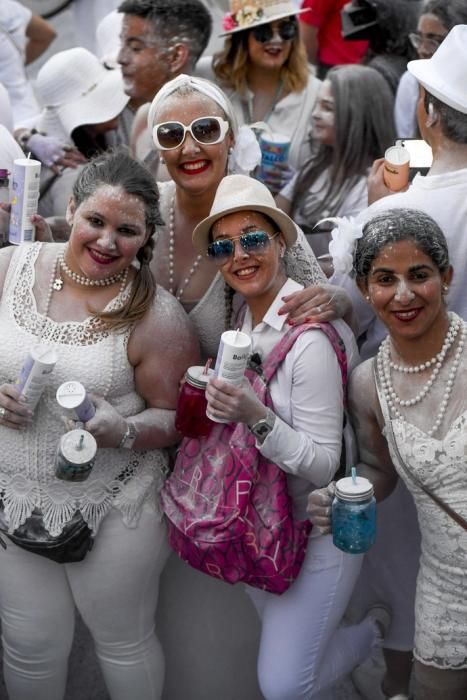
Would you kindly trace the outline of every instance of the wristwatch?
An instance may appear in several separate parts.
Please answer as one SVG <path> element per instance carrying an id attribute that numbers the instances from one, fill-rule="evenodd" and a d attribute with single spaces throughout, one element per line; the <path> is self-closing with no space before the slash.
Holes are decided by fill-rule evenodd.
<path id="1" fill-rule="evenodd" d="M 131 422 L 127 422 L 127 427 L 125 432 L 118 446 L 119 448 L 128 449 L 132 448 L 137 436 L 136 426 Z"/>
<path id="2" fill-rule="evenodd" d="M 251 426 L 248 426 L 250 430 L 256 438 L 259 443 L 262 444 L 267 436 L 273 429 L 275 422 L 276 416 L 272 410 L 268 408 L 266 417 L 260 420 Z"/>

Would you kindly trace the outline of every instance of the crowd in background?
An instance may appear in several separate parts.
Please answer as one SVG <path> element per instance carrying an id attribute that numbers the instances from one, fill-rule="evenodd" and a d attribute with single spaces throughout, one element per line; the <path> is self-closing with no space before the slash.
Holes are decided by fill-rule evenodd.
<path id="1" fill-rule="evenodd" d="M 217 686 L 248 656 L 257 655 L 257 686 L 235 696 L 271 700 L 331 700 L 349 676 L 355 696 L 375 700 L 464 700 L 467 696 L 467 602 L 465 585 L 467 538 L 466 416 L 467 248 L 467 3 L 463 0 L 234 0 L 228 3 L 197 0 L 76 0 L 70 4 L 77 45 L 52 53 L 57 34 L 52 23 L 17 0 L 1 0 L 0 17 L 0 168 L 12 178 L 17 158 L 30 157 L 42 163 L 35 240 L 31 245 L 7 245 L 14 190 L 0 209 L 0 446 L 0 522 L 7 538 L 38 512 L 48 533 L 57 537 L 77 513 L 92 534 L 94 546 L 83 561 L 56 563 L 8 543 L 0 558 L 0 603 L 5 683 L 10 700 L 63 700 L 77 608 L 91 634 L 107 691 L 112 700 L 179 700 L 164 687 L 165 658 L 176 667 L 212 653 Z M 176 474 L 180 434 L 174 424 L 180 385 L 187 369 L 216 357 L 222 333 L 234 327 L 251 337 L 251 352 L 263 362 L 292 338 L 268 387 L 270 402 L 258 398 L 246 378 L 238 387 L 212 378 L 205 393 L 210 412 L 222 422 L 240 424 L 255 437 L 254 450 L 284 471 L 294 517 L 314 523 L 300 573 L 283 595 L 211 581 L 170 554 L 161 491 Z M 377 540 L 365 556 L 345 553 L 333 545 L 330 515 L 336 479 L 353 466 L 372 482 L 378 505 Z M 95 437 L 98 453 L 90 478 L 79 483 L 58 482 L 54 475 L 55 448 L 65 430 L 79 427 L 64 419 L 54 399 L 59 384 L 77 378 L 88 388 L 96 412 L 79 426 Z M 55 348 L 58 358 L 51 381 L 36 409 L 29 408 L 17 386 L 25 351 L 39 343 Z M 411 162 L 407 180 L 396 192 L 386 177 L 385 152 L 396 143 L 426 147 L 430 164 Z M 228 661 L 214 650 L 246 610 L 242 633 L 251 643 Z M 155 624 L 160 585 L 172 591 L 168 612 L 177 636 L 161 639 Z M 183 655 L 177 648 L 190 638 L 180 596 L 199 610 L 201 644 Z M 211 700 L 201 676 L 184 668 L 195 699 Z M 350 381 L 346 382 L 332 338 L 338 338 Z M 28 67 L 44 57 L 33 78 Z"/>

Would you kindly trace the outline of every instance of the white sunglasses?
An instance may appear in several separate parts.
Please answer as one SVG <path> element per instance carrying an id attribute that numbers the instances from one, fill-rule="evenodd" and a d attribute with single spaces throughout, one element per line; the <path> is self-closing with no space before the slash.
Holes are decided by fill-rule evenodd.
<path id="1" fill-rule="evenodd" d="M 185 139 L 187 131 L 189 132 L 194 140 L 203 145 L 214 145 L 223 141 L 229 129 L 229 123 L 225 120 L 216 116 L 206 116 L 192 121 L 190 125 L 185 125 L 177 121 L 170 121 L 156 124 L 153 128 L 152 134 L 155 145 L 160 150 L 172 150 L 182 145 Z"/>

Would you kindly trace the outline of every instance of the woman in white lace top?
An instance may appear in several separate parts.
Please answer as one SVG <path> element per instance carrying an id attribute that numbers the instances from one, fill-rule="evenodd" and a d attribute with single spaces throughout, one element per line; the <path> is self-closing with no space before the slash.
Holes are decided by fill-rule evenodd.
<path id="1" fill-rule="evenodd" d="M 153 630 L 159 575 L 167 556 L 165 528 L 161 520 L 157 496 L 167 465 L 164 448 L 176 442 L 174 415 L 179 380 L 187 366 L 198 361 L 197 343 L 183 311 L 170 294 L 154 284 L 149 267 L 159 215 L 157 186 L 145 169 L 122 152 L 92 160 L 77 178 L 66 216 L 72 228 L 68 244 L 30 244 L 2 249 L 0 259 L 0 437 L 3 454 L 0 473 L 2 527 L 12 532 L 34 512 L 41 511 L 45 529 L 57 537 L 77 510 L 94 534 L 94 548 L 78 563 L 58 563 L 19 548 L 3 534 L 7 547 L 0 552 L 0 598 L 6 683 L 10 700 L 60 700 L 64 697 L 68 656 L 72 644 L 75 603 L 91 632 L 111 700 L 153 700 L 160 697 L 163 680 L 163 656 Z M 97 412 L 84 426 L 98 442 L 96 461 L 87 480 L 73 483 L 56 478 L 54 468 L 57 445 L 66 428 L 55 395 L 60 383 L 78 379 L 90 393 Z M 55 349 L 58 359 L 47 385 L 33 413 L 22 399 L 14 383 L 30 349 L 39 342 Z"/>
<path id="2" fill-rule="evenodd" d="M 171 177 L 171 182 L 159 183 L 161 198 L 161 214 L 165 224 L 158 232 L 155 255 L 150 265 L 156 280 L 177 298 L 188 313 L 197 330 L 203 356 L 215 356 L 221 333 L 225 328 L 224 284 L 221 275 L 210 264 L 206 256 L 198 254 L 190 240 L 194 227 L 209 214 L 217 188 L 229 168 L 247 174 L 258 162 L 255 155 L 259 150 L 253 133 L 246 126 L 239 129 L 232 105 L 222 90 L 209 81 L 185 75 L 181 75 L 162 86 L 152 103 L 148 117 L 148 127 Z M 309 288 L 293 296 L 284 308 L 297 321 L 313 314 L 314 320 L 326 321 L 344 314 L 348 307 L 345 291 L 325 285 L 326 279 L 302 233 L 299 229 L 297 242 L 286 254 L 287 275 Z"/>
<path id="3" fill-rule="evenodd" d="M 360 458 L 359 471 L 373 481 L 377 496 L 382 499 L 391 492 L 399 474 L 415 499 L 422 538 L 421 555 L 415 606 L 415 700 L 464 700 L 467 696 L 467 607 L 465 582 L 467 575 L 467 475 L 465 464 L 467 449 L 467 374 L 466 323 L 454 313 L 448 313 L 444 299 L 448 293 L 452 275 L 446 240 L 437 224 L 426 214 L 409 208 L 382 212 L 363 227 L 363 236 L 357 243 L 354 259 L 358 285 L 388 330 L 389 336 L 381 345 L 377 356 L 358 366 L 351 377 L 350 392 L 351 408 L 359 445 Z M 311 517 L 315 523 L 326 526 L 326 515 L 322 511 L 322 494 L 309 496 Z M 431 494 L 448 506 L 449 512 Z"/>

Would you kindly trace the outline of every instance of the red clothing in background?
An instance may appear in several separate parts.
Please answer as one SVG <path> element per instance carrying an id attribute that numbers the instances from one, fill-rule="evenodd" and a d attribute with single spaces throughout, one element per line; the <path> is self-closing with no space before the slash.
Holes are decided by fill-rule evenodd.
<path id="1" fill-rule="evenodd" d="M 309 11 L 299 15 L 300 21 L 318 28 L 317 40 L 318 44 L 318 61 L 323 64 L 331 66 L 342 64 L 360 63 L 368 48 L 368 42 L 344 40 L 341 33 L 341 19 L 340 12 L 342 8 L 350 0 L 303 0 L 301 8 L 309 8 Z"/>

